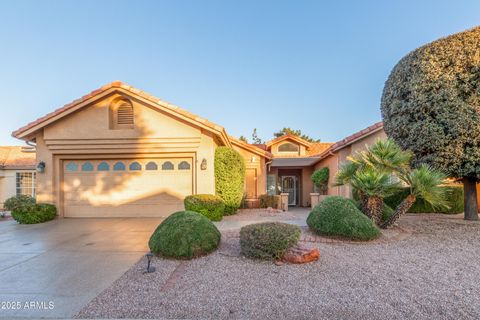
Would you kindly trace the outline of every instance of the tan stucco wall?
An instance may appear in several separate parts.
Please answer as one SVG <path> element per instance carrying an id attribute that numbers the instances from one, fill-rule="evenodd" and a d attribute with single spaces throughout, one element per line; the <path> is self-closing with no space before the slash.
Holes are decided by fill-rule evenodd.
<path id="1" fill-rule="evenodd" d="M 265 158 L 258 155 L 252 152 L 238 146 L 234 145 L 233 148 L 239 152 L 242 156 L 244 158 L 245 162 L 246 169 L 254 169 L 256 172 L 256 191 L 257 197 L 266 193 L 266 167 L 265 162 L 266 164 Z"/>
<path id="2" fill-rule="evenodd" d="M 44 161 L 46 165 L 45 173 L 37 175 L 37 197 L 39 201 L 55 203 L 59 209 L 60 216 L 63 212 L 61 192 L 62 185 L 63 159 L 86 158 L 96 159 L 122 157 L 129 158 L 156 157 L 166 157 L 176 155 L 188 156 L 193 158 L 194 168 L 193 193 L 215 193 L 214 176 L 214 153 L 218 143 L 212 134 L 190 124 L 154 109 L 142 101 L 131 99 L 134 109 L 135 129 L 126 129 L 118 130 L 110 129 L 109 116 L 109 106 L 112 100 L 119 97 L 117 93 L 86 107 L 81 110 L 47 126 L 36 135 L 37 153 L 37 161 Z M 207 169 L 202 171 L 200 167 L 203 158 L 207 163 Z"/>
<path id="3" fill-rule="evenodd" d="M 36 172 L 33 170 L 0 170 L 0 208 L 3 208 L 3 205 L 6 199 L 16 195 L 16 172 Z"/>
<path id="4" fill-rule="evenodd" d="M 301 197 L 302 202 L 301 205 L 305 207 L 306 207 L 310 206 L 311 202 L 310 195 L 314 190 L 314 188 L 312 180 L 311 181 L 311 176 L 313 172 L 313 167 L 307 167 L 302 169 L 302 191 L 301 189 L 302 195 L 302 199 Z"/>
<path id="5" fill-rule="evenodd" d="M 315 165 L 315 170 L 316 170 L 322 167 L 328 167 L 330 171 L 329 178 L 329 182 L 328 195 L 335 195 L 347 197 L 352 197 L 352 192 L 350 186 L 338 186 L 340 187 L 333 186 L 335 179 L 336 173 L 337 173 L 342 162 L 346 161 L 348 157 L 354 154 L 359 151 L 364 150 L 366 145 L 370 145 L 374 143 L 377 139 L 386 139 L 386 135 L 383 129 L 361 139 L 356 141 L 350 145 L 321 160 L 320 162 Z"/>

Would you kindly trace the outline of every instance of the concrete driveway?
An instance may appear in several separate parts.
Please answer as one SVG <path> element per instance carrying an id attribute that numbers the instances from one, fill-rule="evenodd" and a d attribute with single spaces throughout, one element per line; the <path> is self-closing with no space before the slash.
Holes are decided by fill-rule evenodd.
<path id="1" fill-rule="evenodd" d="M 148 249 L 147 244 L 149 237 L 161 220 L 160 218 L 125 218 L 121 219 L 59 219 L 38 225 L 20 225 L 13 221 L 0 221 L 0 318 L 71 318 L 88 302 L 109 286 L 135 263 Z"/>

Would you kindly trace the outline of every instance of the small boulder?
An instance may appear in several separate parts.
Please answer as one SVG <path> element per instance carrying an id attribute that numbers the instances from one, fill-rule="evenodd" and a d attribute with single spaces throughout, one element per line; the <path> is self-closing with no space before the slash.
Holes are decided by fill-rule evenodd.
<path id="1" fill-rule="evenodd" d="M 283 260 L 290 263 L 299 264 L 312 262 L 318 260 L 320 256 L 320 251 L 316 248 L 309 248 L 302 245 L 298 244 L 288 249 L 283 258 Z"/>

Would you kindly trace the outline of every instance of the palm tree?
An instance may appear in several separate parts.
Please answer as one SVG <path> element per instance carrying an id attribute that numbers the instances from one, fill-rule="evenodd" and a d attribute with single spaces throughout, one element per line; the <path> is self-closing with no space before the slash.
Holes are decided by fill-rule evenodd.
<path id="1" fill-rule="evenodd" d="M 361 205 L 362 207 L 362 211 L 378 225 L 380 225 L 381 221 L 384 202 L 383 199 L 396 193 L 400 190 L 400 183 L 392 181 L 390 174 L 370 166 L 358 167 L 352 174 L 351 172 L 356 166 L 352 162 L 349 164 L 345 164 L 337 177 L 337 183 L 340 183 L 343 178 L 345 183 L 347 181 L 354 189 L 358 191 Z"/>
<path id="2" fill-rule="evenodd" d="M 393 182 L 392 173 L 408 167 L 412 156 L 410 152 L 403 151 L 394 141 L 390 139 L 382 140 L 378 139 L 373 145 L 367 147 L 365 151 L 359 152 L 353 156 L 348 158 L 348 161 L 342 164 L 336 178 L 336 186 L 350 184 L 358 194 L 362 210 L 368 217 L 373 219 L 378 225 L 381 221 L 384 198 L 391 195 L 399 190 L 400 186 L 399 182 Z"/>
<path id="3" fill-rule="evenodd" d="M 410 163 L 412 156 L 411 152 L 402 150 L 392 139 L 378 140 L 372 145 L 367 147 L 365 151 L 359 152 L 353 156 L 348 158 L 348 161 L 342 164 L 336 178 L 336 186 L 349 184 L 358 192 L 362 210 L 367 216 L 373 219 L 376 224 L 384 228 L 390 226 L 404 213 L 408 211 L 417 198 L 421 198 L 437 207 L 445 206 L 445 195 L 444 190 L 441 186 L 445 178 L 444 174 L 427 166 L 421 166 L 417 169 L 412 169 Z M 383 199 L 398 191 L 402 183 L 410 188 L 410 192 L 387 221 L 381 224 L 381 216 L 384 203 Z"/>
<path id="4" fill-rule="evenodd" d="M 441 171 L 435 170 L 424 164 L 418 168 L 399 175 L 399 178 L 409 186 L 410 192 L 408 196 L 400 203 L 393 213 L 385 222 L 380 225 L 381 228 L 387 228 L 395 223 L 401 215 L 408 211 L 418 198 L 421 198 L 432 205 L 433 208 L 448 207 L 446 199 L 446 194 L 445 189 L 441 186 L 447 177 Z"/>

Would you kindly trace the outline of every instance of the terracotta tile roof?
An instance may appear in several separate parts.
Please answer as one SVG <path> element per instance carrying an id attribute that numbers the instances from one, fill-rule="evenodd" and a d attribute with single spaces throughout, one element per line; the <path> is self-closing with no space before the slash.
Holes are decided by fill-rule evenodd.
<path id="1" fill-rule="evenodd" d="M 269 147 L 274 144 L 275 144 L 284 140 L 292 140 L 297 142 L 308 147 L 312 144 L 311 143 L 295 135 L 290 134 L 286 134 L 282 136 L 281 136 L 267 142 L 265 146 Z"/>
<path id="2" fill-rule="evenodd" d="M 246 143 L 243 141 L 232 136 L 228 136 L 233 145 L 234 144 L 240 147 L 250 151 L 266 158 L 270 159 L 272 158 L 272 154 L 264 149 L 257 146 L 259 146 L 260 145 Z"/>
<path id="3" fill-rule="evenodd" d="M 335 143 L 319 142 L 317 143 L 312 143 L 310 147 L 307 151 L 307 156 L 312 156 L 321 154 L 323 152 L 334 144 Z"/>
<path id="4" fill-rule="evenodd" d="M 87 94 L 40 118 L 18 129 L 12 133 L 12 136 L 20 138 L 23 133 L 53 118 L 98 95 L 110 89 L 115 88 L 122 89 L 141 97 L 153 103 L 154 105 L 166 108 L 193 121 L 201 124 L 217 132 L 222 133 L 224 141 L 229 142 L 225 130 L 222 126 L 216 124 L 187 111 L 177 106 L 164 101 L 120 81 L 114 81 L 99 88 Z"/>
<path id="5" fill-rule="evenodd" d="M 367 136 L 380 130 L 383 128 L 383 123 L 384 122 L 380 121 L 347 137 L 337 142 L 329 147 L 319 154 L 320 159 L 324 158 L 332 152 L 335 152 L 344 148 L 356 141 L 363 138 L 367 137 Z"/>
<path id="6" fill-rule="evenodd" d="M 34 149 L 25 147 L 17 146 L 0 146 L 0 169 L 35 169 L 36 161 L 36 154 Z"/>
<path id="7" fill-rule="evenodd" d="M 263 150 L 267 150 L 266 144 L 251 144 L 251 145 L 261 149 Z"/>

